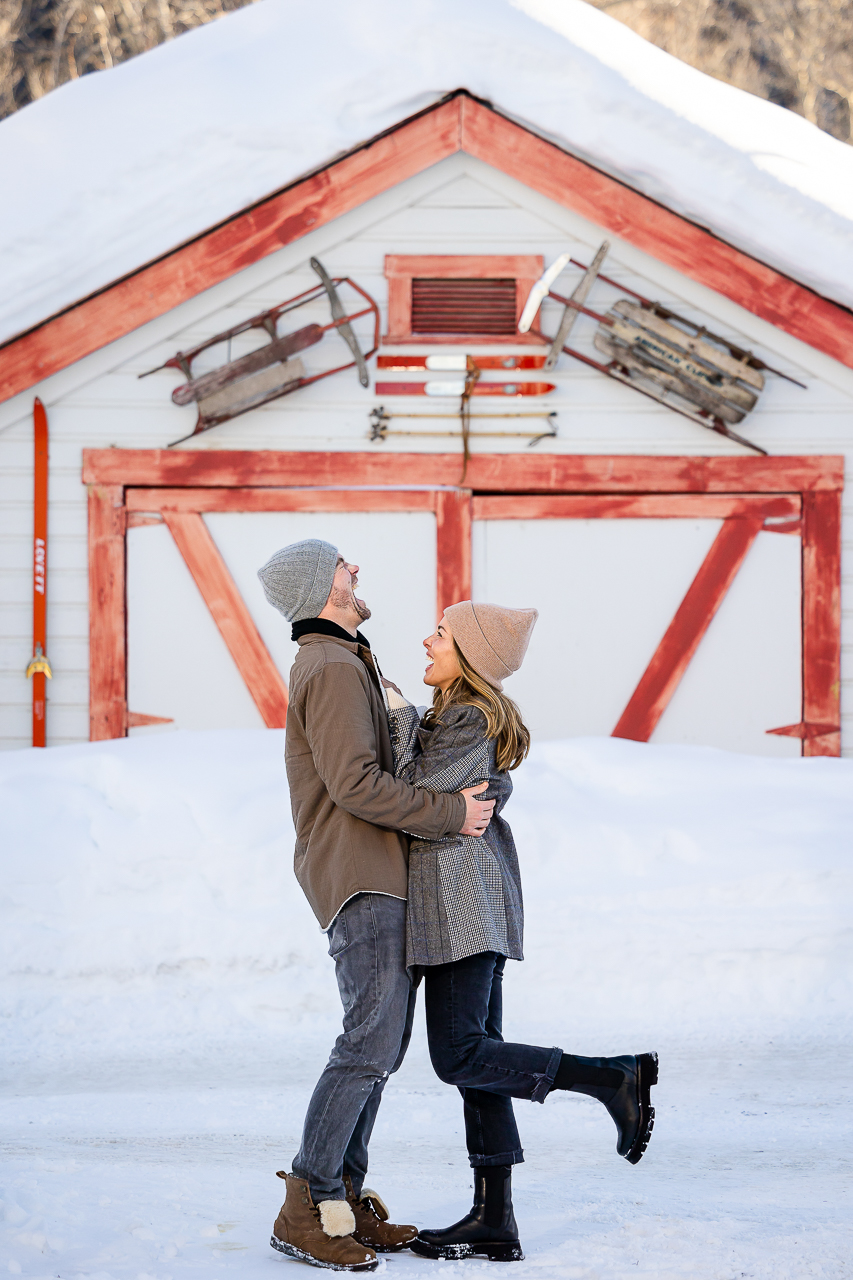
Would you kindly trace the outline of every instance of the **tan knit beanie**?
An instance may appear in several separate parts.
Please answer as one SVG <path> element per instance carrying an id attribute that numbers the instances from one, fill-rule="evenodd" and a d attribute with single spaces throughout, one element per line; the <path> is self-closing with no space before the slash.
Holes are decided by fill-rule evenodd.
<path id="1" fill-rule="evenodd" d="M 469 601 L 452 604 L 445 611 L 455 642 L 470 665 L 487 682 L 498 689 L 502 689 L 502 681 L 520 668 L 527 649 L 532 631 L 538 617 L 537 609 L 513 609 L 491 604 L 475 604 Z"/>

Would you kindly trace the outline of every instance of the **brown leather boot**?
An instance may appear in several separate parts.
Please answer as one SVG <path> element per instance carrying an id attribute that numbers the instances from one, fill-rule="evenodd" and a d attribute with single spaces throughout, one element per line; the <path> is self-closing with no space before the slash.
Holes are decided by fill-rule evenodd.
<path id="1" fill-rule="evenodd" d="M 289 1256 L 302 1260 L 311 1265 L 335 1270 L 358 1271 L 373 1271 L 379 1264 L 374 1250 L 354 1239 L 355 1218 L 348 1201 L 330 1200 L 314 1205 L 307 1181 L 296 1176 L 279 1171 L 276 1175 L 286 1181 L 286 1199 L 276 1220 L 270 1242 L 272 1247 Z"/>
<path id="2" fill-rule="evenodd" d="M 347 1200 L 357 1224 L 352 1236 L 361 1244 L 370 1247 L 381 1254 L 403 1250 L 418 1235 L 416 1226 L 391 1224 L 388 1220 L 389 1212 L 381 1198 L 376 1192 L 363 1188 L 360 1198 L 355 1196 L 349 1175 L 344 1175 L 343 1179 L 347 1194 Z"/>

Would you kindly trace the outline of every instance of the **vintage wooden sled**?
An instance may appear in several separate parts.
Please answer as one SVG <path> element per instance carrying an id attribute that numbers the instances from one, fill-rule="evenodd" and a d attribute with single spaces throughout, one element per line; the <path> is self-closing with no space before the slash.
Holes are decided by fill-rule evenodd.
<path id="1" fill-rule="evenodd" d="M 195 402 L 198 406 L 198 420 L 191 433 L 171 443 L 169 448 L 246 412 L 334 374 L 356 366 L 361 386 L 368 387 L 367 361 L 379 347 L 380 314 L 376 302 L 349 277 L 330 277 L 318 259 L 312 258 L 309 263 L 320 279 L 320 284 L 211 338 L 188 351 L 179 352 L 156 369 L 147 371 L 141 378 L 165 368 L 178 368 L 188 380 L 172 392 L 173 403 L 183 405 Z M 192 368 L 193 360 L 203 352 L 254 329 L 266 331 L 270 341 L 254 351 L 194 378 Z M 353 358 L 348 362 L 312 375 L 307 375 L 298 353 L 320 342 L 326 333 L 336 330 L 348 345 Z M 324 296 L 328 297 L 332 318 L 325 326 L 314 323 L 280 336 L 277 324 L 283 316 Z M 369 351 L 362 352 L 350 323 L 370 313 L 374 319 L 373 343 Z M 343 284 L 353 289 L 368 304 L 347 314 L 338 292 Z"/>
<path id="2" fill-rule="evenodd" d="M 561 255 L 533 286 L 518 324 L 520 332 L 533 332 L 550 346 L 542 368 L 551 370 L 563 352 L 663 404 L 695 422 L 763 455 L 767 452 L 732 430 L 755 406 L 764 385 L 763 371 L 774 373 L 802 387 L 802 383 L 770 367 L 753 354 L 600 274 L 610 244 L 604 241 L 589 267 L 572 259 L 568 253 Z M 606 365 L 565 344 L 580 313 L 599 322 L 593 345 L 609 359 Z M 636 301 L 620 300 L 605 315 L 588 309 L 584 304 L 596 278 L 621 289 Z M 550 339 L 533 325 L 544 298 L 551 297 L 565 307 L 556 335 Z M 569 299 L 553 291 L 553 283 L 569 263 L 582 268 L 584 276 Z"/>

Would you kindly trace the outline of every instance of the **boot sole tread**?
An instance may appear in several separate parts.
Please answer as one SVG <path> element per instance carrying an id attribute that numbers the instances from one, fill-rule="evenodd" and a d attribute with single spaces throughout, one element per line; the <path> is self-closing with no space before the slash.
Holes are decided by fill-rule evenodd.
<path id="1" fill-rule="evenodd" d="M 378 1259 L 358 1264 L 347 1264 L 324 1261 L 291 1244 L 282 1241 L 272 1234 L 270 1241 L 271 1247 L 285 1255 L 299 1260 L 316 1267 L 341 1271 L 375 1271 L 380 1263 Z"/>
<path id="2" fill-rule="evenodd" d="M 410 1240 L 402 1243 L 391 1245 L 382 1245 L 375 1243 L 371 1243 L 364 1246 L 371 1248 L 377 1253 L 387 1254 L 399 1252 L 409 1248 L 415 1237 Z M 358 1240 L 358 1243 L 363 1243 L 355 1234 L 354 1238 Z"/>
<path id="3" fill-rule="evenodd" d="M 638 1073 L 638 1088 L 641 1118 L 637 1136 L 624 1158 L 630 1163 L 636 1165 L 642 1158 L 649 1144 L 654 1126 L 655 1110 L 650 1101 L 650 1089 L 658 1083 L 659 1069 L 658 1053 L 654 1052 L 637 1055 Z"/>
<path id="4" fill-rule="evenodd" d="M 409 1246 L 412 1252 L 431 1259 L 455 1260 L 473 1257 L 484 1257 L 490 1261 L 507 1262 L 524 1260 L 524 1255 L 519 1241 L 501 1241 L 447 1245 L 435 1245 L 417 1238 Z"/>

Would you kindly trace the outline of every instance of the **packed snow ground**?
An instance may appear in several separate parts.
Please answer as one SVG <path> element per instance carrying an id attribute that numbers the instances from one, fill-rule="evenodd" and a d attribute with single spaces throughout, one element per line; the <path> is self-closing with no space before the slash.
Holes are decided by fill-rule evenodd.
<path id="1" fill-rule="evenodd" d="M 853 150 L 791 112 L 706 76 L 650 44 L 614 19 L 579 0 L 366 0 L 325 0 L 319 4 L 261 0 L 110 70 L 73 81 L 0 122 L 0 169 L 13 196 L 0 204 L 0 273 L 6 284 L 0 304 L 0 339 L 24 330 L 454 91 L 464 87 L 522 123 L 832 299 L 853 306 Z"/>
<path id="2" fill-rule="evenodd" d="M 598 1104 L 570 1094 L 516 1106 L 528 1161 L 516 1174 L 516 1204 L 527 1261 L 521 1264 L 429 1263 L 404 1252 L 382 1263 L 401 1279 L 475 1272 L 584 1280 L 849 1277 L 853 1245 L 849 1199 L 851 1078 L 853 1074 L 853 761 L 757 759 L 715 751 L 589 739 L 546 744 L 520 769 L 508 814 L 519 844 L 527 902 L 527 960 L 508 969 L 506 1031 L 511 1037 L 591 1053 L 659 1049 L 658 1123 L 648 1154 L 636 1169 L 617 1159 L 611 1122 Z M 129 740 L 0 755 L 0 836 L 4 868 L 0 918 L 0 1007 L 4 1028 L 1 1264 L 13 1275 L 64 1280 L 256 1280 L 301 1274 L 266 1243 L 283 1187 L 273 1173 L 290 1165 L 307 1099 L 336 1030 L 339 1003 L 324 941 L 289 871 L 292 841 L 279 732 L 143 733 Z M 409 1057 L 388 1087 L 373 1142 L 371 1178 L 401 1221 L 444 1226 L 466 1209 L 470 1194 L 458 1096 L 432 1076 L 420 1022 Z"/>

